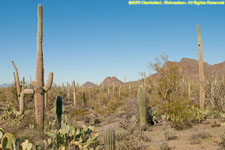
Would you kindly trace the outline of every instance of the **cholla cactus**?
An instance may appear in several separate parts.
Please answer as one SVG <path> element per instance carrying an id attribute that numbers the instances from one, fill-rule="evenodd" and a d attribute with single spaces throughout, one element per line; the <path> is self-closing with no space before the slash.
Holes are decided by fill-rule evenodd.
<path id="1" fill-rule="evenodd" d="M 202 45 L 200 31 L 200 27 L 201 26 L 197 25 L 197 31 L 198 43 L 198 47 L 199 63 L 199 84 L 200 82 L 199 87 L 200 103 L 200 108 L 204 108 L 205 93 L 204 86 L 205 79 L 204 78 L 204 69 L 203 58 Z"/>
<path id="2" fill-rule="evenodd" d="M 116 150 L 115 141 L 116 141 L 115 130 L 112 128 L 111 127 L 107 127 L 104 132 L 104 138 L 105 150 Z"/>
<path id="3" fill-rule="evenodd" d="M 140 86 L 138 90 L 138 95 L 139 107 L 140 121 L 140 126 L 142 127 L 146 126 L 147 121 L 146 118 L 146 107 L 145 103 L 146 99 L 144 87 L 142 86 Z"/>

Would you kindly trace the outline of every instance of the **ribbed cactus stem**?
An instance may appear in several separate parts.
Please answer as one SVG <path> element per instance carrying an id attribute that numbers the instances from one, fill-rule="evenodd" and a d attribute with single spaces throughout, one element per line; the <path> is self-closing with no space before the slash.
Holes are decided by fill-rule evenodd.
<path id="1" fill-rule="evenodd" d="M 138 97 L 139 107 L 140 121 L 140 127 L 142 127 L 146 126 L 147 121 L 146 118 L 146 107 L 145 103 L 146 99 L 145 90 L 143 86 L 140 86 L 138 90 Z"/>
<path id="2" fill-rule="evenodd" d="M 34 90 L 32 89 L 24 89 L 21 93 L 19 104 L 19 111 L 16 111 L 15 109 L 14 113 L 18 116 L 23 114 L 24 112 L 24 101 L 25 95 L 30 95 L 28 94 L 33 95 L 34 94 Z"/>
<path id="3" fill-rule="evenodd" d="M 45 108 L 47 107 L 48 99 L 48 92 L 45 92 L 44 96 Z"/>
<path id="4" fill-rule="evenodd" d="M 67 98 L 69 101 L 70 97 L 70 85 L 67 81 Z"/>
<path id="5" fill-rule="evenodd" d="M 56 99 L 56 112 L 58 125 L 58 129 L 62 128 L 61 127 L 61 123 L 62 109 L 62 98 L 59 96 L 57 96 Z"/>
<path id="6" fill-rule="evenodd" d="M 115 91 L 114 83 L 113 84 L 113 96 Z"/>
<path id="7" fill-rule="evenodd" d="M 200 27 L 201 26 L 197 25 L 197 32 L 198 44 L 198 48 L 199 64 L 199 88 L 200 104 L 200 108 L 204 108 L 205 95 L 204 84 L 205 79 L 204 78 L 204 69 L 203 58 L 202 45 L 200 31 Z"/>
<path id="8" fill-rule="evenodd" d="M 18 101 L 20 96 L 21 91 L 20 87 L 20 83 L 18 70 L 13 60 L 12 63 L 12 64 L 16 73 L 16 85 L 17 93 Z"/>
<path id="9" fill-rule="evenodd" d="M 84 88 L 82 90 L 82 97 L 83 107 L 86 107 L 87 104 L 85 103 L 87 103 L 86 100 Z"/>
<path id="10" fill-rule="evenodd" d="M 16 99 L 20 99 L 18 97 L 17 89 L 16 91 L 16 77 L 15 72 L 13 72 L 14 80 L 14 86 L 15 88 L 14 88 L 16 95 Z M 19 102 L 19 101 L 18 100 L 18 102 Z"/>
<path id="11" fill-rule="evenodd" d="M 105 131 L 104 132 L 104 138 L 105 150 L 116 150 L 116 144 L 115 146 L 116 139 L 115 130 L 110 127 L 107 127 Z"/>
<path id="12" fill-rule="evenodd" d="M 73 88 L 73 96 L 74 106 L 76 106 L 76 91 L 75 82 L 74 80 L 72 84 Z"/>
<path id="13" fill-rule="evenodd" d="M 22 92 L 25 88 L 25 77 L 23 77 L 22 82 Z"/>

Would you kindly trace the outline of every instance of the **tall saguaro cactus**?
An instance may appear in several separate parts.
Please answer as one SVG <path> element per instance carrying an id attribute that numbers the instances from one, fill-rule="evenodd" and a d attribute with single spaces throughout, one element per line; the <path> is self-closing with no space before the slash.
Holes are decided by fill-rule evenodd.
<path id="1" fill-rule="evenodd" d="M 200 25 L 197 25 L 197 31 L 198 45 L 198 49 L 199 65 L 199 84 L 200 82 L 199 87 L 200 103 L 200 108 L 204 108 L 204 102 L 205 96 L 204 83 L 205 79 L 204 78 L 204 73 L 203 58 L 202 45 L 200 31 Z"/>
<path id="2" fill-rule="evenodd" d="M 15 112 L 16 115 L 20 115 L 23 114 L 24 109 L 23 104 L 24 106 L 24 96 L 28 94 L 34 94 L 35 108 L 35 114 L 36 122 L 39 128 L 42 129 L 44 124 L 44 93 L 48 91 L 51 88 L 53 80 L 53 72 L 51 72 L 49 73 L 47 82 L 44 86 L 44 74 L 43 61 L 42 42 L 42 7 L 39 3 L 38 8 L 38 23 L 37 42 L 37 48 L 36 67 L 36 81 L 31 81 L 30 84 L 35 89 L 25 89 L 21 92 L 20 101 L 20 110 Z"/>
<path id="3" fill-rule="evenodd" d="M 145 90 L 143 86 L 140 86 L 138 89 L 138 95 L 139 107 L 140 121 L 140 127 L 145 127 L 147 122 L 146 117 L 146 108 L 145 103 L 146 99 Z"/>
<path id="4" fill-rule="evenodd" d="M 42 41 L 43 36 L 42 25 L 42 5 L 39 4 L 38 7 L 38 22 L 37 41 L 37 48 L 36 67 L 36 80 L 34 84 L 33 84 L 35 88 L 34 101 L 35 99 L 35 116 L 37 124 L 41 127 L 43 126 L 44 120 L 44 93 L 48 91 L 51 87 L 53 80 L 53 72 L 49 73 L 48 81 L 47 82 L 45 86 L 44 83 L 44 75 L 43 60 Z"/>

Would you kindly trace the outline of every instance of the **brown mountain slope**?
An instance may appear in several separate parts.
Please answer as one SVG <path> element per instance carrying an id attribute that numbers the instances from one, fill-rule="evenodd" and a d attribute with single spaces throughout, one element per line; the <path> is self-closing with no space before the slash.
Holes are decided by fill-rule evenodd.
<path id="1" fill-rule="evenodd" d="M 117 85 L 124 83 L 121 81 L 116 77 L 115 76 L 111 77 L 108 76 L 108 78 L 107 76 L 101 84 L 102 86 L 102 84 L 106 86 L 111 85 L 113 85 L 113 82 L 116 86 Z"/>
<path id="2" fill-rule="evenodd" d="M 181 61 L 177 62 L 175 62 L 179 67 L 179 69 L 182 69 L 184 73 L 184 76 L 185 80 L 198 80 L 198 60 L 187 58 L 182 58 Z M 207 64 L 209 63 L 204 62 L 204 73 L 206 78 L 208 78 L 213 75 L 215 74 L 218 77 L 223 77 L 221 76 L 225 75 L 225 61 L 223 62 L 218 64 L 212 65 Z M 158 73 L 156 73 L 149 76 L 153 81 L 158 75 Z M 164 67 L 169 63 L 173 61 L 169 61 L 162 67 Z"/>
<path id="3" fill-rule="evenodd" d="M 95 87 L 97 85 L 91 82 L 87 82 L 83 84 L 82 87 L 91 88 L 91 87 Z"/>

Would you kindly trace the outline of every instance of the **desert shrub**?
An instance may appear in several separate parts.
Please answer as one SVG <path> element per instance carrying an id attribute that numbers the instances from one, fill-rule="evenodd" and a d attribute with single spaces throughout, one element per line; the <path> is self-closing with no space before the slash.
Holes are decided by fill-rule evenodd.
<path id="1" fill-rule="evenodd" d="M 201 142 L 201 140 L 208 139 L 212 138 L 211 137 L 211 133 L 207 132 L 200 132 L 196 134 L 193 134 L 190 139 L 190 143 L 193 144 L 200 144 Z"/>
<path id="2" fill-rule="evenodd" d="M 170 148 L 168 143 L 164 141 L 160 146 L 160 150 L 170 150 Z"/>
<path id="3" fill-rule="evenodd" d="M 191 122 L 196 120 L 200 120 L 204 119 L 205 116 L 203 112 L 199 109 L 198 109 L 197 105 L 193 103 L 188 95 L 187 88 L 185 84 L 184 84 L 182 68 L 181 70 L 178 65 L 176 63 L 172 62 L 168 62 L 166 56 L 161 56 L 161 60 L 159 59 L 156 60 L 156 63 L 151 64 L 151 66 L 158 74 L 158 78 L 157 76 L 156 81 L 154 84 L 154 91 L 151 93 L 154 94 L 157 99 L 153 100 L 158 102 L 150 102 L 152 103 L 156 106 L 158 115 L 162 115 L 163 118 L 171 122 L 173 126 L 177 128 L 182 128 L 191 125 Z M 150 99 L 149 99 L 149 101 L 154 101 Z"/>
<path id="4" fill-rule="evenodd" d="M 176 137 L 175 133 L 173 129 L 166 129 L 164 132 L 165 141 L 166 140 L 173 140 L 177 138 L 177 135 Z"/>
<path id="5" fill-rule="evenodd" d="M 221 146 L 221 148 L 225 148 L 225 134 L 224 134 L 220 136 L 221 140 L 219 143 L 219 146 Z"/>
<path id="6" fill-rule="evenodd" d="M 217 110 L 222 111 L 224 111 L 225 109 L 225 80 L 223 79 L 216 79 L 215 75 L 214 75 L 206 82 L 205 86 L 206 94 L 206 98 L 208 105 L 210 105 Z"/>
<path id="7" fill-rule="evenodd" d="M 122 138 L 123 139 L 116 142 L 117 146 L 116 146 L 118 150 L 144 150 L 148 149 L 149 143 L 150 141 L 151 143 L 151 140 L 147 132 L 139 130 L 137 130 L 134 132 L 129 136 L 125 136 Z"/>

